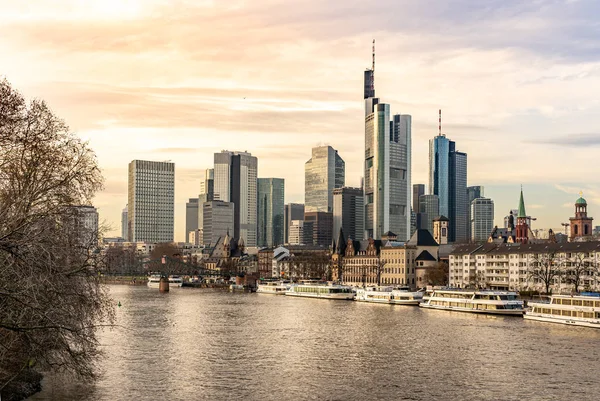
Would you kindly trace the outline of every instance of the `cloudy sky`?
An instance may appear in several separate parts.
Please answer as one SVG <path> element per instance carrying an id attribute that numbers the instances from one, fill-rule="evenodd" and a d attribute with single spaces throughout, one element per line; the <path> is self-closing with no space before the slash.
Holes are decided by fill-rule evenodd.
<path id="1" fill-rule="evenodd" d="M 593 0 L 486 0 L 400 0 L 286 1 L 264 0 L 30 0 L 26 2 L 0 0 L 0 73 L 28 97 L 44 98 L 78 135 L 89 140 L 97 154 L 106 179 L 106 189 L 94 199 L 102 218 L 112 225 L 114 234 L 120 234 L 120 212 L 127 202 L 127 165 L 132 159 L 169 160 L 176 162 L 176 240 L 184 240 L 186 198 L 198 196 L 201 172 L 212 164 L 213 153 L 222 150 L 246 150 L 259 157 L 259 177 L 285 177 L 286 202 L 303 202 L 304 166 L 313 146 L 327 144 L 339 150 L 346 163 L 346 184 L 358 186 L 362 172 L 362 155 L 364 151 L 363 70 L 371 65 L 371 40 L 376 39 L 376 94 L 392 107 L 392 112 L 413 115 L 413 183 L 426 183 L 428 170 L 428 140 L 437 134 L 437 109 L 443 109 L 443 130 L 469 158 L 468 185 L 485 185 L 485 194 L 495 200 L 497 224 L 518 203 L 519 187 L 523 185 L 528 213 L 538 218 L 534 228 L 556 228 L 570 217 L 580 189 L 588 201 L 590 214 L 600 220 L 600 23 L 600 3 Z"/>

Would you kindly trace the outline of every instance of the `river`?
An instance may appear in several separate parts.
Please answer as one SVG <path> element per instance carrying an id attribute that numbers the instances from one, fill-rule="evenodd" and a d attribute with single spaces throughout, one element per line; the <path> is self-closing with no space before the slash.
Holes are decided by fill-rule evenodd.
<path id="1" fill-rule="evenodd" d="M 94 384 L 82 385 L 52 377 L 44 381 L 44 389 L 29 400 L 372 400 L 376 399 L 405 400 L 590 400 L 600 398 L 600 330 L 528 321 L 518 317 L 493 317 L 408 307 L 300 298 L 251 293 L 233 293 L 204 289 L 173 289 L 167 294 L 139 286 L 110 286 L 117 307 L 117 328 L 102 332 L 100 337 L 105 356 L 99 363 L 103 376 Z"/>

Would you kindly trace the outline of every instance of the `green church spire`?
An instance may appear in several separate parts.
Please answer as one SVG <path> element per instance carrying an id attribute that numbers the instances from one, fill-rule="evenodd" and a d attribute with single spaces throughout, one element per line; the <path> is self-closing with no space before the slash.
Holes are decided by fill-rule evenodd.
<path id="1" fill-rule="evenodd" d="M 527 216 L 525 210 L 524 200 L 523 195 L 522 186 L 521 188 L 520 198 L 519 205 L 518 213 L 517 217 L 520 218 L 526 218 Z"/>

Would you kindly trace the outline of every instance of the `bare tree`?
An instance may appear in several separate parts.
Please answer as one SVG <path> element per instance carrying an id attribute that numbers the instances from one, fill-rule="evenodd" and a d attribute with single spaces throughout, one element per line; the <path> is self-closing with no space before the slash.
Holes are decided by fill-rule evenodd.
<path id="1" fill-rule="evenodd" d="M 83 231 L 76 205 L 89 204 L 92 197 L 102 186 L 102 178 L 93 152 L 86 143 L 70 133 L 64 122 L 57 118 L 43 101 L 35 100 L 28 104 L 20 93 L 14 90 L 5 79 L 0 84 L 0 395 L 19 393 L 30 384 L 31 372 L 49 369 L 65 371 L 86 379 L 95 378 L 94 364 L 99 354 L 96 332 L 99 323 L 112 323 L 114 308 L 111 300 L 98 278 L 99 254 L 97 236 Z"/>
<path id="2" fill-rule="evenodd" d="M 544 285 L 546 295 L 550 293 L 550 289 L 556 279 L 560 278 L 564 275 L 564 271 L 562 267 L 563 263 L 558 257 L 555 252 L 549 251 L 546 253 L 535 254 L 532 261 L 529 265 L 527 273 L 529 279 L 540 282 Z"/>
<path id="3" fill-rule="evenodd" d="M 592 266 L 591 262 L 585 260 L 585 255 L 582 253 L 575 253 L 569 260 L 565 261 L 564 268 L 565 278 L 569 284 L 573 284 L 575 293 L 578 293 L 583 280 L 590 272 Z"/>
<path id="4" fill-rule="evenodd" d="M 436 266 L 432 268 L 427 268 L 424 278 L 427 284 L 427 285 L 438 286 L 444 286 L 448 284 L 449 268 L 448 264 L 442 262 L 438 262 Z"/>

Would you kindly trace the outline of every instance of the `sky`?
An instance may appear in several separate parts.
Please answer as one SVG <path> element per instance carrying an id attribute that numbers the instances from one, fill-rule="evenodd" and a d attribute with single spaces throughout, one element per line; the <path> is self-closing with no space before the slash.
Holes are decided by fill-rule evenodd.
<path id="1" fill-rule="evenodd" d="M 185 201 L 198 195 L 203 170 L 212 166 L 214 153 L 225 149 L 250 152 L 258 158 L 259 177 L 285 178 L 286 203 L 304 201 L 304 167 L 313 146 L 332 145 L 346 162 L 346 185 L 358 186 L 363 172 L 364 134 L 363 71 L 371 66 L 371 42 L 376 39 L 375 94 L 396 113 L 412 115 L 412 183 L 428 183 L 428 141 L 438 133 L 438 109 L 442 109 L 442 130 L 468 157 L 468 185 L 484 185 L 486 195 L 495 201 L 496 225 L 517 205 L 522 184 L 528 214 L 537 218 L 533 227 L 558 230 L 574 213 L 574 204 L 581 190 L 588 203 L 588 212 L 600 226 L 600 40 L 600 2 L 589 0 L 463 0 L 297 1 L 253 0 L 32 0 L 25 2 L 0 0 L 0 74 L 28 98 L 43 98 L 77 135 L 88 141 L 96 153 L 105 178 L 105 189 L 93 199 L 101 217 L 111 228 L 107 235 L 120 235 L 120 212 L 127 202 L 127 164 L 134 159 L 173 161 L 176 167 L 175 208 L 175 240 L 185 240 Z"/>

